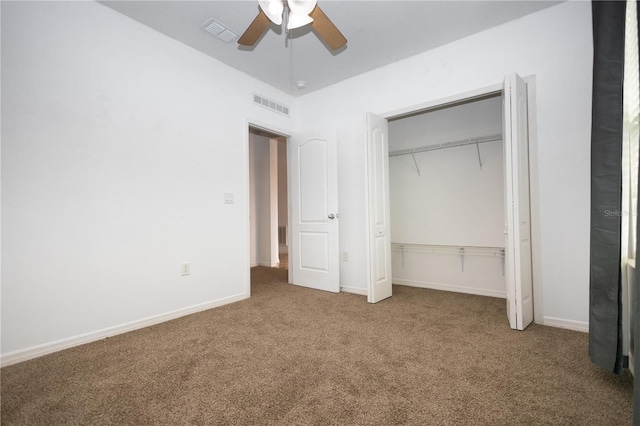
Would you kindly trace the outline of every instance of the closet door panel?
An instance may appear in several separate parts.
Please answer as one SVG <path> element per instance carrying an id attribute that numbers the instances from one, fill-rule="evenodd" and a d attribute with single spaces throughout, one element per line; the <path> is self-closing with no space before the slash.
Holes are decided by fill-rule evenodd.
<path id="1" fill-rule="evenodd" d="M 527 87 L 525 81 L 515 73 L 505 77 L 504 96 L 504 138 L 505 188 L 505 253 L 507 293 L 507 310 L 509 322 L 512 329 L 524 330 L 533 320 L 533 294 L 531 248 L 531 237 L 529 183 L 528 132 Z"/>
<path id="2" fill-rule="evenodd" d="M 384 118 L 371 114 L 367 114 L 366 125 L 367 190 L 368 200 L 368 262 L 369 266 L 368 281 L 368 302 L 375 303 L 392 296 L 391 260 L 389 186 L 388 133 L 388 123 Z"/>

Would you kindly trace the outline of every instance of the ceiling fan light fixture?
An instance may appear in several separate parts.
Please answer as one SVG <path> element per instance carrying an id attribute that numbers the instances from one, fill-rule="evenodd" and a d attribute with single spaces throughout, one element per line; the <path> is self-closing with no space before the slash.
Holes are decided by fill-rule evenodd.
<path id="1" fill-rule="evenodd" d="M 287 24 L 287 30 L 298 28 L 309 24 L 313 22 L 313 18 L 307 15 L 301 15 L 290 13 L 288 17 Z"/>
<path id="2" fill-rule="evenodd" d="M 282 25 L 282 17 L 284 9 L 284 4 L 282 0 L 258 0 L 261 9 L 274 24 L 278 25 Z"/>
<path id="3" fill-rule="evenodd" d="M 260 11 L 256 17 L 238 40 L 238 44 L 242 46 L 254 46 L 270 27 L 272 22 L 280 26 L 285 19 L 287 23 L 285 31 L 289 34 L 288 30 L 313 23 L 313 28 L 320 39 L 324 41 L 329 49 L 334 51 L 346 45 L 347 40 L 321 9 L 317 4 L 317 0 L 285 0 L 266 0 L 258 0 L 260 7 Z"/>
<path id="4" fill-rule="evenodd" d="M 313 10 L 316 6 L 318 0 L 287 0 L 287 3 L 292 13 L 298 15 L 309 15 Z"/>

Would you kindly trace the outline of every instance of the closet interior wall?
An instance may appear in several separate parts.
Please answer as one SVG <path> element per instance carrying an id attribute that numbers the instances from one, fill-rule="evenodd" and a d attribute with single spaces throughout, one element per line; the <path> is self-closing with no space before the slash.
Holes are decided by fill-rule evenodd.
<path id="1" fill-rule="evenodd" d="M 398 284 L 506 298 L 503 255 L 504 241 L 504 193 L 502 125 L 502 97 L 498 95 L 491 97 L 389 121 L 389 162 L 393 283 Z"/>

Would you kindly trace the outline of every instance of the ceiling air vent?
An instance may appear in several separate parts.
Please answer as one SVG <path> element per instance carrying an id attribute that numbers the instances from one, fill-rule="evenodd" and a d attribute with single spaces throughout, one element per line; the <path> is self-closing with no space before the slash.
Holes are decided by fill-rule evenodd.
<path id="1" fill-rule="evenodd" d="M 267 108 L 284 115 L 289 116 L 289 107 L 274 101 L 263 96 L 258 94 L 254 93 L 253 98 L 253 102 L 265 108 Z"/>
<path id="2" fill-rule="evenodd" d="M 209 18 L 201 27 L 206 31 L 212 34 L 222 40 L 228 43 L 238 38 L 238 34 L 236 32 L 231 30 L 221 23 L 213 18 Z"/>

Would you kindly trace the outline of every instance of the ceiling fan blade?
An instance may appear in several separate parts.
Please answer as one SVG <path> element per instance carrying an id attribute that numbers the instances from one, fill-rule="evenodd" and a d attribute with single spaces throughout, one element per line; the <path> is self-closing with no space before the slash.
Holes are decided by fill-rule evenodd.
<path id="1" fill-rule="evenodd" d="M 313 18 L 312 27 L 317 33 L 327 44 L 333 51 L 347 44 L 347 40 L 321 9 L 317 5 L 309 15 Z"/>
<path id="2" fill-rule="evenodd" d="M 246 46 L 253 46 L 258 40 L 270 25 L 271 21 L 261 9 L 257 16 L 238 40 L 238 44 Z"/>

